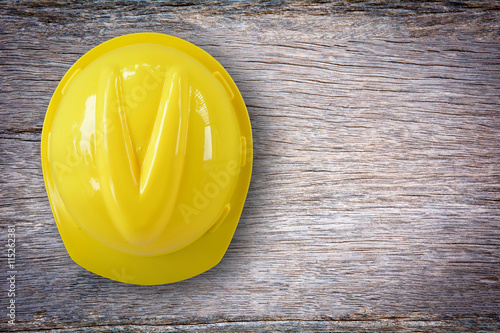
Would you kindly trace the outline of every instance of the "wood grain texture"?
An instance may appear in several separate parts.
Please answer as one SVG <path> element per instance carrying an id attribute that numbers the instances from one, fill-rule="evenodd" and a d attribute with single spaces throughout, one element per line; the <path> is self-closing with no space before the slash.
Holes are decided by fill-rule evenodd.
<path id="1" fill-rule="evenodd" d="M 436 3 L 387 1 L 318 3 L 302 2 L 225 3 L 169 2 L 1 2 L 0 6 L 0 245 L 7 244 L 7 225 L 17 226 L 17 326 L 7 326 L 6 310 L 0 310 L 0 330 L 34 331 L 39 330 L 90 332 L 121 331 L 159 332 L 180 331 L 446 331 L 500 331 L 500 4 L 492 1 Z M 238 229 L 223 262 L 208 272 L 184 282 L 154 287 L 127 285 L 101 278 L 76 265 L 67 254 L 59 236 L 45 192 L 39 156 L 41 131 L 46 108 L 59 80 L 74 61 L 91 48 L 112 37 L 139 31 L 156 31 L 181 37 L 203 48 L 221 62 L 236 81 L 247 104 L 254 134 L 254 170 L 250 191 Z M 7 307 L 5 254 L 0 265 L 0 309 Z"/>

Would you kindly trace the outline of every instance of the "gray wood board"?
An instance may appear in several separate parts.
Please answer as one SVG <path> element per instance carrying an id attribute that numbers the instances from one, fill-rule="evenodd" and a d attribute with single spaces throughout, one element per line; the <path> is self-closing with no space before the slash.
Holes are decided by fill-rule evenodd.
<path id="1" fill-rule="evenodd" d="M 151 331 L 268 331 L 279 330 L 322 331 L 391 330 L 414 331 L 500 330 L 500 204 L 500 18 L 498 2 L 421 3 L 417 2 L 341 2 L 332 3 L 268 2 L 252 5 L 245 3 L 199 3 L 91 2 L 4 2 L 0 4 L 0 214 L 0 244 L 7 244 L 7 225 L 15 225 L 17 236 L 16 327 L 7 326 L 6 310 L 0 311 L 0 330 Z M 182 37 L 211 53 L 231 73 L 246 102 L 252 123 L 254 139 L 254 168 L 251 186 L 239 227 L 222 262 L 212 270 L 187 281 L 155 287 L 122 284 L 94 275 L 75 264 L 68 256 L 56 227 L 45 192 L 40 161 L 40 138 L 46 108 L 59 80 L 74 62 L 88 50 L 111 37 L 142 31 L 155 31 Z M 8 306 L 5 251 L 0 270 L 0 309 Z"/>

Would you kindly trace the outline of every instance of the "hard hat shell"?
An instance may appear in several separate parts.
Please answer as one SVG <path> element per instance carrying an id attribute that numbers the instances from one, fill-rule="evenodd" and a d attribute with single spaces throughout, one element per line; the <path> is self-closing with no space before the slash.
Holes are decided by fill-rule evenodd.
<path id="1" fill-rule="evenodd" d="M 79 265 L 99 275 L 122 282 L 147 285 L 171 283 L 189 278 L 210 269 L 221 260 L 231 240 L 241 214 L 250 182 L 252 163 L 252 139 L 250 121 L 242 96 L 226 70 L 210 55 L 196 46 L 178 38 L 158 33 L 139 33 L 114 38 L 92 49 L 78 60 L 63 77 L 50 102 L 43 127 L 41 149 L 43 174 L 48 195 L 57 226 L 69 255 Z"/>

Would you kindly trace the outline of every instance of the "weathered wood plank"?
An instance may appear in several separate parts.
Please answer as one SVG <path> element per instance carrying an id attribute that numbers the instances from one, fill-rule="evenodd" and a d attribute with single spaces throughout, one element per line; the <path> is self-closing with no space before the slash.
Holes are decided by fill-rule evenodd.
<path id="1" fill-rule="evenodd" d="M 165 331 L 374 330 L 438 331 L 453 330 L 500 330 L 500 298 L 500 18 L 498 2 L 434 3 L 407 2 L 265 3 L 255 6 L 244 3 L 210 3 L 204 7 L 197 3 L 91 2 L 86 3 L 16 2 L 0 4 L 0 106 L 0 244 L 6 244 L 7 224 L 17 226 L 17 330 L 136 331 Z M 226 256 L 218 266 L 205 274 L 177 284 L 149 287 L 120 284 L 91 274 L 72 262 L 59 237 L 45 193 L 39 158 L 39 140 L 46 108 L 60 77 L 85 51 L 112 37 L 139 31 L 158 31 L 187 39 L 211 53 L 228 69 L 242 92 L 252 120 L 255 157 L 253 179 L 242 219 Z M 5 315 L 0 313 L 0 330 L 9 329 Z M 0 277 L 5 282 L 7 271 L 2 262 Z M 8 299 L 3 295 L 0 304 L 5 310 Z"/>

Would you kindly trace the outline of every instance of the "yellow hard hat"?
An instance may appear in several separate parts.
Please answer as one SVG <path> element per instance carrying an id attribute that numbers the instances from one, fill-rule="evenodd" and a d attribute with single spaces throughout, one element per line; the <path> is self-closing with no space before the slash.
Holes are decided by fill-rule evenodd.
<path id="1" fill-rule="evenodd" d="M 210 55 L 196 46 L 178 38 L 158 33 L 139 33 L 114 38 L 92 49 L 78 60 L 63 77 L 50 102 L 43 127 L 41 147 L 43 173 L 48 196 L 61 237 L 71 258 L 82 267 L 99 275 L 122 282 L 146 285 L 163 284 L 184 280 L 210 269 L 221 260 L 230 242 L 241 214 L 250 182 L 252 163 L 252 139 L 250 121 L 242 96 L 226 70 Z"/>

